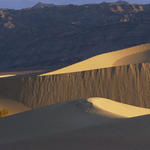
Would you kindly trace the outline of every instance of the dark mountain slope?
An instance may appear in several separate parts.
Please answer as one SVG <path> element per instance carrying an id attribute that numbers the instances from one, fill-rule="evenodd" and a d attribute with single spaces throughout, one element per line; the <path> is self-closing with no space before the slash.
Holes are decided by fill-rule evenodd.
<path id="1" fill-rule="evenodd" d="M 77 6 L 71 5 L 49 5 L 39 4 L 32 8 L 17 10 L 0 10 L 0 70 L 24 69 L 41 68 L 45 67 L 52 68 L 64 66 L 77 62 L 95 55 L 140 44 L 150 42 L 150 5 L 136 5 L 125 3 L 102 3 L 98 4 Z"/>

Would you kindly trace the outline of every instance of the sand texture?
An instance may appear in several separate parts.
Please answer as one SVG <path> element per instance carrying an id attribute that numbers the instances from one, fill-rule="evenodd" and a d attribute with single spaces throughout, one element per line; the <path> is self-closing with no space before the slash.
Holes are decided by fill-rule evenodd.
<path id="1" fill-rule="evenodd" d="M 49 73 L 45 75 L 41 74 L 43 76 L 31 75 L 19 76 L 0 79 L 0 98 L 6 99 L 15 100 L 24 104 L 29 107 L 33 107 L 34 108 L 71 100 L 83 98 L 96 97 L 102 97 L 137 106 L 150 108 L 150 99 L 149 101 L 150 93 L 150 64 L 145 62 L 149 62 L 150 58 L 150 44 L 142 44 L 144 45 L 137 46 L 122 50 L 104 54 L 97 56 L 91 58 L 84 61 L 53 72 Z"/>
<path id="2" fill-rule="evenodd" d="M 110 53 L 95 57 L 80 63 L 70 66 L 75 70 L 70 71 L 70 67 L 48 74 L 40 76 L 34 75 L 19 76 L 0 79 L 0 109 L 7 106 L 14 111 L 26 111 L 21 113 L 6 117 L 0 119 L 0 149 L 7 150 L 61 150 L 92 150 L 150 150 L 150 133 L 150 108 L 150 99 L 150 81 L 149 44 L 148 44 L 116 52 Z M 30 111 L 27 111 L 26 107 L 38 108 Z M 23 105 L 15 105 L 19 103 L 25 104 L 26 109 Z"/>
<path id="3" fill-rule="evenodd" d="M 67 102 L 53 105 L 41 108 L 36 109 L 22 113 L 0 119 L 0 144 L 7 142 L 14 142 L 16 141 L 39 136 L 47 134 L 53 135 L 55 134 L 62 133 L 82 128 L 88 127 L 88 126 L 104 124 L 110 122 L 111 122 L 116 119 L 121 118 L 121 116 L 116 115 L 107 111 L 95 108 L 93 105 L 86 100 L 77 100 L 75 101 Z"/>
<path id="4" fill-rule="evenodd" d="M 106 111 L 115 115 L 117 115 L 123 117 L 129 118 L 145 115 L 149 115 L 150 113 L 150 109 L 143 108 L 130 105 L 125 104 L 118 102 L 108 99 L 103 98 L 99 98 L 95 97 L 97 98 L 90 98 L 89 97 L 88 102 L 92 103 L 93 106 L 98 109 Z"/>
<path id="5" fill-rule="evenodd" d="M 119 116 L 104 110 L 108 105 L 112 105 L 111 103 L 104 106 L 103 109 L 97 109 L 93 104 L 85 100 L 77 100 L 70 102 L 62 103 L 41 108 L 30 111 L 9 117 L 4 118 L 0 120 L 0 147 L 5 150 L 44 150 L 50 150 L 48 149 L 58 150 L 62 149 L 69 150 L 92 150 L 90 149 L 99 150 L 142 150 L 149 150 L 150 142 L 149 144 L 150 134 L 149 135 L 150 128 L 149 124 L 150 122 L 150 116 L 141 116 L 134 118 L 130 118 L 130 119 L 118 117 Z M 120 104 L 121 108 L 125 106 Z M 94 99 L 89 99 L 95 101 L 95 97 Z M 101 99 L 101 100 L 103 104 L 103 99 Z"/>
<path id="6" fill-rule="evenodd" d="M 0 78 L 3 78 L 12 77 L 16 75 L 6 74 L 4 75 L 0 75 Z"/>
<path id="7" fill-rule="evenodd" d="M 41 75 L 41 76 L 58 74 L 62 74 L 67 73 L 84 71 L 88 70 L 92 70 L 102 68 L 106 68 L 116 66 L 118 66 L 130 64 L 134 64 L 141 63 L 150 62 L 150 44 L 144 44 L 142 45 L 136 46 L 129 48 L 112 52 L 99 55 L 96 56 L 88 59 L 86 60 L 72 65 L 55 71 L 46 73 Z"/>
<path id="8" fill-rule="evenodd" d="M 20 77 L 4 78 L 0 79 L 0 98 L 15 100 L 24 104 L 29 107 L 33 107 L 33 108 L 66 101 L 83 98 L 96 97 L 101 97 L 106 98 L 133 105 L 143 107 L 150 108 L 150 99 L 149 101 L 150 93 L 150 64 L 148 63 L 142 64 L 132 64 L 124 66 L 120 66 L 109 68 L 100 69 L 74 73 L 62 74 L 47 76 L 37 77 L 39 76 Z"/>

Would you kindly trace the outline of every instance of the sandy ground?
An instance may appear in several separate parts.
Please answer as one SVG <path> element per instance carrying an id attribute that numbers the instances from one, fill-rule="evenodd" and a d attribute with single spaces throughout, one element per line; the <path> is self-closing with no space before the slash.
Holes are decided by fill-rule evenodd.
<path id="1" fill-rule="evenodd" d="M 100 107 L 100 102 L 97 102 L 98 98 L 93 98 L 86 100 L 79 100 L 58 104 L 53 105 L 22 113 L 8 117 L 0 119 L 0 147 L 5 150 L 43 150 L 50 150 L 48 149 L 58 150 L 62 149 L 69 150 L 92 150 L 90 149 L 97 150 L 149 150 L 150 143 L 149 142 L 150 135 L 149 133 L 150 129 L 149 125 L 150 121 L 150 116 L 142 116 L 134 118 L 125 118 L 124 114 L 120 114 L 120 108 L 117 109 L 118 113 L 111 113 L 115 111 L 104 109 L 109 105 L 113 107 L 114 103 L 105 103 L 105 99 L 99 99 L 102 103 L 102 110 Z M 124 107 L 121 103 L 117 105 L 123 108 Z M 131 109 L 131 106 L 124 106 L 127 108 Z"/>
<path id="2" fill-rule="evenodd" d="M 1 97 L 0 102 L 0 110 L 6 109 L 7 111 L 8 109 L 8 116 L 11 115 L 26 111 L 31 110 L 31 109 L 23 105 L 23 104 L 16 101 L 7 99 L 2 99 Z"/>
<path id="3" fill-rule="evenodd" d="M 88 70 L 92 70 L 102 68 L 106 68 L 116 66 L 131 64 L 135 64 L 139 63 L 150 62 L 150 44 L 144 44 L 142 45 L 141 45 L 125 49 L 108 53 L 103 54 L 95 56 L 95 57 L 90 58 L 86 60 L 72 65 L 55 71 L 46 73 L 45 74 L 41 74 L 41 76 L 57 74 L 62 74 L 67 73 L 84 71 Z"/>
<path id="4" fill-rule="evenodd" d="M 139 116 L 146 115 L 150 114 L 150 109 L 142 108 L 134 106 L 121 103 L 111 100 L 103 98 L 90 98 L 89 97 L 88 102 L 91 102 L 95 108 L 96 107 L 98 109 L 107 111 L 116 115 L 119 115 L 123 117 L 130 118 Z"/>
<path id="5" fill-rule="evenodd" d="M 7 74 L 3 75 L 0 75 L 0 78 L 3 78 L 17 76 L 15 74 L 13 75 L 14 74 L 10 75 L 12 74 Z"/>
<path id="6" fill-rule="evenodd" d="M 41 70 L 43 69 L 39 70 L 38 69 L 36 70 L 26 70 L 11 72 L 0 72 L 0 78 L 5 78 L 17 76 L 24 76 L 35 75 L 39 75 L 39 74 L 47 72 L 49 69 L 45 69 Z"/>

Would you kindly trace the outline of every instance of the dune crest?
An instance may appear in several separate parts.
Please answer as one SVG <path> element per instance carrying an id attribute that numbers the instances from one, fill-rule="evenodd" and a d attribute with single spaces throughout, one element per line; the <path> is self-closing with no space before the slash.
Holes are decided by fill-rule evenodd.
<path id="1" fill-rule="evenodd" d="M 90 98 L 89 97 L 88 102 L 90 102 L 94 105 L 93 106 L 101 110 L 107 111 L 116 115 L 117 115 L 127 118 L 137 117 L 139 116 L 146 115 L 150 114 L 150 109 L 143 108 L 130 105 L 117 102 L 114 101 L 109 99 L 104 98 L 100 98 L 96 97 L 97 98 Z"/>
<path id="2" fill-rule="evenodd" d="M 44 74 L 39 75 L 41 76 L 52 75 L 56 74 L 60 74 L 76 72 L 91 70 L 103 68 L 105 68 L 124 65 L 130 64 L 134 64 L 146 62 L 150 62 L 150 57 L 147 56 L 148 55 L 150 56 L 150 44 L 141 44 L 143 45 L 136 46 L 129 48 L 112 52 L 107 53 L 99 55 L 96 56 L 88 59 L 84 61 L 74 64 L 58 70 L 51 72 L 46 73 Z M 130 57 L 132 58 L 130 59 L 126 59 L 126 61 L 125 61 L 124 57 Z M 130 56 L 134 55 L 134 57 L 132 57 Z"/>
<path id="3" fill-rule="evenodd" d="M 0 75 L 0 78 L 4 78 L 16 76 L 16 75 L 7 74 L 5 75 Z"/>

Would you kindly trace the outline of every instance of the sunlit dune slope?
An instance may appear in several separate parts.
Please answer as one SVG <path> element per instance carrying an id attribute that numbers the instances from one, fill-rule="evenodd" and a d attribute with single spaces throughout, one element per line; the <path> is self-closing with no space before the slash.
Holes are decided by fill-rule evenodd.
<path id="1" fill-rule="evenodd" d="M 107 111 L 114 114 L 119 115 L 123 117 L 134 117 L 143 115 L 147 115 L 150 114 L 150 109 L 142 108 L 134 106 L 121 103 L 107 99 L 103 98 L 90 98 L 89 97 L 88 102 L 90 102 L 94 105 L 93 106 L 99 109 Z"/>
<path id="2" fill-rule="evenodd" d="M 0 78 L 4 78 L 16 76 L 16 75 L 7 74 L 5 75 L 0 75 Z"/>
<path id="3" fill-rule="evenodd" d="M 90 58 L 86 60 L 72 65 L 55 71 L 44 74 L 41 75 L 41 76 L 57 74 L 69 73 L 74 72 L 78 72 L 83 71 L 96 69 L 117 66 L 130 64 L 134 64 L 146 62 L 150 62 L 150 44 L 145 44 L 141 45 L 125 49 L 108 53 L 103 54 L 95 56 L 95 57 Z"/>
<path id="4" fill-rule="evenodd" d="M 0 98 L 0 110 L 4 110 L 2 109 L 8 110 L 8 112 L 7 116 L 15 114 L 26 111 L 31 110 L 31 108 L 25 106 L 21 103 L 13 100 L 5 99 Z"/>
<path id="5" fill-rule="evenodd" d="M 116 111 L 114 108 L 114 104 L 111 100 L 106 103 L 102 97 L 98 103 L 96 98 L 92 98 L 87 100 L 79 100 L 63 103 L 53 105 L 37 109 L 16 115 L 1 119 L 0 120 L 0 146 L 2 149 L 9 150 L 15 149 L 16 150 L 27 150 L 25 149 L 32 150 L 34 149 L 39 150 L 45 149 L 44 150 L 54 149 L 57 150 L 63 149 L 70 150 L 68 149 L 75 150 L 77 149 L 82 150 L 91 150 L 91 148 L 95 150 L 99 150 L 99 148 L 102 150 L 121 150 L 132 149 L 141 150 L 137 147 L 148 150 L 149 138 L 150 138 L 149 131 L 150 127 L 149 126 L 150 121 L 149 117 L 144 116 L 136 118 L 120 118 L 122 117 L 117 115 L 123 115 L 119 107 L 122 109 L 126 109 L 130 110 L 133 109 L 136 113 L 139 108 L 135 111 L 133 107 L 121 104 L 117 104 Z M 110 112 L 117 112 L 118 111 L 116 115 Z M 108 104 L 110 107 L 108 110 Z M 128 146 L 127 148 L 126 143 Z"/>
<path id="6" fill-rule="evenodd" d="M 149 101 L 150 93 L 150 63 L 139 63 L 137 64 L 132 64 L 113 67 L 91 70 L 79 72 L 60 74 L 45 76 L 25 76 L 23 75 L 10 78 L 4 78 L 0 79 L 0 97 L 7 99 L 12 99 L 22 103 L 30 107 L 35 108 L 49 105 L 67 101 L 81 98 L 98 97 L 102 97 L 115 100 L 124 103 L 141 107 L 150 108 L 150 99 Z M 137 51 L 136 56 L 138 55 L 140 56 L 139 58 L 148 60 L 150 58 L 148 54 L 149 50 L 148 51 L 149 44 L 145 44 L 147 45 L 138 46 L 135 48 L 131 48 L 131 50 Z M 131 59 L 131 55 L 121 59 L 125 60 L 130 58 L 130 61 L 135 59 Z M 114 59 L 116 62 L 121 61 L 119 60 Z M 79 70 L 83 65 L 79 65 Z M 120 53 L 124 52 L 126 50 L 122 50 Z M 88 67 L 88 63 L 84 64 Z M 118 52 L 112 52 L 119 54 Z M 143 53 L 143 55 L 139 55 L 139 54 Z M 143 48 L 141 51 L 141 46 Z M 106 62 L 108 62 L 108 58 Z M 130 49 L 127 50 L 130 51 Z"/>
<path id="7" fill-rule="evenodd" d="M 19 76 L 25 76 L 38 75 L 49 71 L 49 69 L 34 69 L 36 70 L 32 69 L 34 70 L 22 70 L 18 71 L 6 72 L 0 72 L 0 78 L 5 78 Z"/>
<path id="8" fill-rule="evenodd" d="M 122 117 L 108 112 L 107 111 L 98 109 L 92 106 L 93 105 L 86 100 L 76 100 L 74 101 L 66 102 L 53 105 L 36 109 L 22 113 L 5 118 L 0 119 L 0 144 L 9 141 L 13 141 L 20 140 L 25 138 L 29 138 L 37 136 L 42 135 L 44 136 L 49 134 L 51 135 L 70 131 L 95 125 L 105 124 L 106 123 L 111 122 L 116 119 Z"/>

